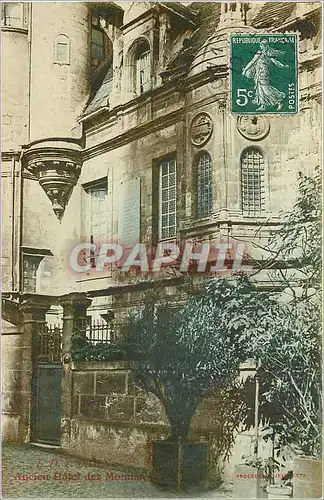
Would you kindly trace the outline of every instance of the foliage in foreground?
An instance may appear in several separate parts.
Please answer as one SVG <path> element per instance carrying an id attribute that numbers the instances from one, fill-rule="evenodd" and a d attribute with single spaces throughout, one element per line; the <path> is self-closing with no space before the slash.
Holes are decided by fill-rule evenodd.
<path id="1" fill-rule="evenodd" d="M 148 391 L 156 395 L 164 405 L 170 421 L 173 440 L 187 439 L 191 420 L 203 398 L 216 389 L 219 396 L 219 405 L 224 411 L 218 413 L 216 429 L 219 437 L 209 436 L 214 443 L 214 458 L 228 456 L 235 432 L 240 422 L 248 422 L 249 405 L 235 399 L 237 406 L 228 414 L 234 392 L 239 393 L 236 382 L 241 362 L 250 357 L 258 359 L 261 364 L 261 405 L 260 418 L 267 421 L 279 438 L 279 447 L 294 443 L 304 455 L 321 456 L 321 423 L 322 405 L 321 368 L 321 322 L 320 279 L 321 273 L 320 176 L 318 171 L 314 178 L 300 176 L 299 193 L 293 210 L 288 214 L 282 227 L 271 236 L 269 248 L 273 247 L 273 258 L 286 263 L 288 270 L 278 270 L 279 278 L 292 292 L 293 301 L 285 305 L 273 295 L 255 290 L 251 282 L 243 277 L 210 280 L 201 294 L 189 296 L 184 306 L 166 303 L 147 302 L 142 310 L 130 316 L 124 331 L 124 341 L 114 345 L 101 344 L 93 345 L 76 333 L 73 344 L 74 359 L 101 359 L 110 360 L 133 359 L 133 369 L 136 382 Z M 302 293 L 296 295 L 296 283 L 301 285 Z M 296 272 L 292 269 L 293 264 L 298 268 Z"/>
<path id="2" fill-rule="evenodd" d="M 172 440 L 187 439 L 192 418 L 203 398 L 211 393 L 213 389 L 221 390 L 234 387 L 237 381 L 241 364 L 248 356 L 246 339 L 249 331 L 253 331 L 257 318 L 267 323 L 268 313 L 267 303 L 273 301 L 271 297 L 266 298 L 257 293 L 247 278 L 239 277 L 233 279 L 211 279 L 202 293 L 189 295 L 186 304 L 180 307 L 169 303 L 158 303 L 148 302 L 142 311 L 130 317 L 124 331 L 128 336 L 128 340 L 133 347 L 134 357 L 133 369 L 135 381 L 146 390 L 156 395 L 164 406 L 170 422 Z"/>
<path id="3" fill-rule="evenodd" d="M 283 215 L 283 221 L 279 229 L 271 231 L 267 246 L 261 246 L 254 242 L 253 244 L 269 253 L 270 257 L 262 263 L 261 269 L 273 269 L 270 279 L 287 287 L 296 303 L 318 296 L 321 292 L 322 272 L 322 174 L 320 168 L 316 168 L 314 176 L 307 176 L 299 173 L 297 197 L 292 210 Z M 276 269 L 279 260 L 282 268 Z"/>
<path id="4" fill-rule="evenodd" d="M 132 352 L 131 347 L 127 341 L 107 342 L 97 342 L 93 343 L 87 339 L 84 333 L 80 332 L 75 332 L 72 336 L 72 346 L 71 351 L 72 359 L 76 361 L 123 361 L 132 359 Z"/>
<path id="5" fill-rule="evenodd" d="M 295 443 L 304 455 L 321 456 L 322 374 L 321 326 L 322 308 L 321 289 L 322 269 L 322 177 L 320 168 L 316 168 L 314 176 L 307 176 L 299 173 L 298 193 L 293 209 L 285 215 L 282 226 L 271 234 L 266 250 L 270 251 L 272 258 L 265 264 L 272 268 L 278 260 L 285 265 L 271 274 L 274 281 L 284 285 L 289 292 L 290 300 L 288 304 L 281 304 L 272 328 L 255 338 L 253 348 L 254 356 L 262 360 L 264 390 L 261 394 L 262 412 L 267 418 L 279 438 L 278 446 L 282 449 L 288 444 Z"/>
<path id="6" fill-rule="evenodd" d="M 322 376 L 321 341 L 321 312 L 318 306 L 311 302 L 298 304 L 280 305 L 280 314 L 276 319 L 271 330 L 263 332 L 251 342 L 251 351 L 255 357 L 261 360 L 262 370 L 261 374 L 263 389 L 261 396 L 261 414 L 269 423 L 278 436 L 279 440 L 279 448 L 284 449 L 286 445 L 293 443 L 302 454 L 318 457 L 321 456 Z"/>

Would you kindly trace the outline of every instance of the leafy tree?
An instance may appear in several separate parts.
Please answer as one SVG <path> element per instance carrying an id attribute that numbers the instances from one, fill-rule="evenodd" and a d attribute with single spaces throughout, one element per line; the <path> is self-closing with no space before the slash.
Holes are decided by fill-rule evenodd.
<path id="1" fill-rule="evenodd" d="M 156 395 L 163 404 L 170 422 L 172 440 L 187 439 L 192 418 L 202 399 L 214 389 L 220 390 L 234 386 L 238 378 L 240 365 L 247 358 L 248 346 L 246 340 L 250 331 L 255 331 L 256 326 L 263 331 L 264 326 L 257 324 L 264 322 L 268 325 L 269 311 L 268 302 L 273 303 L 273 298 L 256 292 L 253 286 L 246 277 L 239 277 L 231 279 L 213 279 L 207 282 L 200 294 L 191 294 L 183 306 L 167 303 L 147 303 L 142 311 L 130 317 L 125 327 L 125 333 L 133 347 L 134 357 L 133 369 L 135 381 L 146 390 Z"/>
<path id="2" fill-rule="evenodd" d="M 261 360 L 262 370 L 262 380 L 261 415 L 267 419 L 279 438 L 278 455 L 285 446 L 293 443 L 299 451 L 306 455 L 321 456 L 321 418 L 322 410 L 321 361 L 321 337 L 320 333 L 321 321 L 320 311 L 316 303 L 306 302 L 297 306 L 293 304 L 280 304 L 271 329 L 267 330 L 250 340 L 251 352 L 255 357 Z"/>
<path id="3" fill-rule="evenodd" d="M 275 281 L 283 284 L 290 293 L 290 302 L 279 304 L 275 311 L 273 324 L 251 340 L 252 352 L 262 361 L 264 390 L 261 397 L 261 404 L 262 415 L 269 418 L 272 428 L 276 430 L 279 436 L 279 445 L 295 443 L 301 452 L 307 455 L 319 456 L 321 452 L 321 416 L 322 412 L 321 359 L 321 284 L 322 269 L 321 194 L 321 170 L 317 168 L 314 176 L 305 176 L 300 173 L 297 198 L 292 210 L 285 215 L 283 223 L 279 230 L 273 231 L 270 236 L 268 245 L 264 247 L 272 255 L 262 268 L 275 268 Z M 279 260 L 283 264 L 281 269 L 276 269 Z"/>
<path id="4" fill-rule="evenodd" d="M 258 274 L 260 270 L 269 269 L 273 270 L 269 278 L 287 287 L 290 291 L 295 301 L 307 300 L 319 294 L 321 288 L 322 268 L 322 180 L 320 168 L 316 168 L 314 176 L 307 176 L 299 173 L 298 191 L 295 203 L 291 211 L 283 215 L 283 221 L 278 230 L 271 230 L 267 245 L 261 246 L 254 241 L 253 245 L 268 252 L 269 258 L 263 262 L 258 263 L 259 267 L 254 274 Z"/>

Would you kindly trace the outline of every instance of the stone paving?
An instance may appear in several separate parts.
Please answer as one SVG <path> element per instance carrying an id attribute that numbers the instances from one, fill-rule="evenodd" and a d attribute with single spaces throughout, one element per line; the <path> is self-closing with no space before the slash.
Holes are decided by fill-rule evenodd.
<path id="1" fill-rule="evenodd" d="M 152 484 L 144 471 L 138 471 L 98 465 L 85 460 L 61 454 L 58 450 L 38 447 L 31 445 L 4 444 L 2 446 L 2 498 L 38 497 L 44 500 L 48 498 L 154 498 L 175 498 L 181 496 L 195 498 L 231 498 L 231 492 L 227 488 L 222 487 L 216 491 L 198 489 L 194 489 L 180 496 L 176 492 Z"/>

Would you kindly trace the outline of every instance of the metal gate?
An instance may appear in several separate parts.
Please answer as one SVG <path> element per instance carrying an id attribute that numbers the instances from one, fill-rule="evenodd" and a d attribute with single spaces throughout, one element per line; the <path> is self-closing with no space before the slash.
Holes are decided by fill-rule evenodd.
<path id="1" fill-rule="evenodd" d="M 56 326 L 41 325 L 35 339 L 35 356 L 33 384 L 34 402 L 32 425 L 32 439 L 37 442 L 60 445 L 61 405 L 61 360 L 62 338 L 62 329 Z"/>

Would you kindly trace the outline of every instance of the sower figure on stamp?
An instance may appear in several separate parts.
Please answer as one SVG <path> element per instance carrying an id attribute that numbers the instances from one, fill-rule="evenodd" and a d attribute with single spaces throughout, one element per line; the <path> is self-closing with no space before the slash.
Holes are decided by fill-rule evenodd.
<path id="1" fill-rule="evenodd" d="M 257 111 L 263 111 L 270 106 L 277 106 L 277 111 L 283 108 L 283 99 L 285 98 L 285 94 L 274 87 L 270 85 L 269 68 L 272 63 L 280 68 L 286 68 L 289 66 L 282 63 L 273 57 L 283 53 L 282 51 L 275 49 L 269 47 L 267 40 L 263 39 L 260 43 L 260 48 L 253 58 L 242 70 L 242 75 L 248 78 L 253 78 L 255 83 L 254 89 L 255 91 L 255 95 L 252 102 L 258 105 Z"/>

